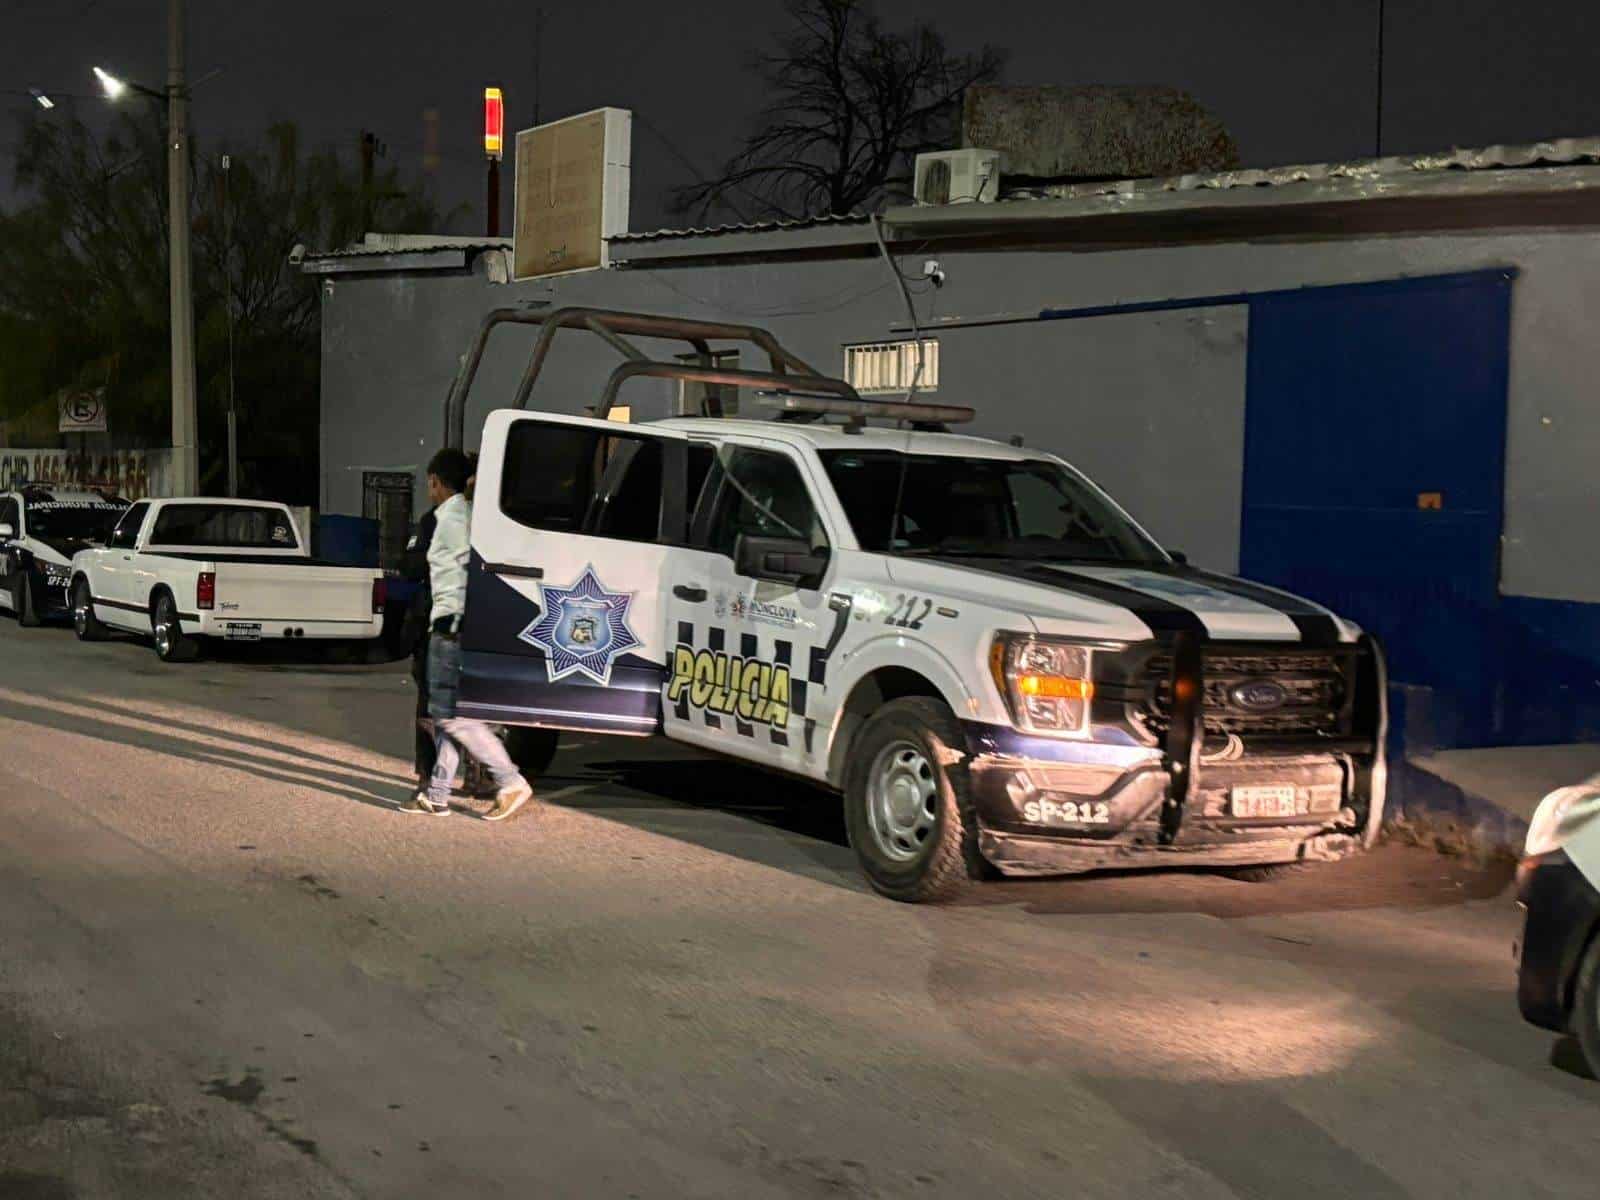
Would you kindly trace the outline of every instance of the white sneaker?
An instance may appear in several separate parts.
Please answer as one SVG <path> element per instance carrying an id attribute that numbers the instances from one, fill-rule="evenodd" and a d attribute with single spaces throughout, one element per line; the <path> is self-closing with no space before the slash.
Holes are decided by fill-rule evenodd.
<path id="1" fill-rule="evenodd" d="M 522 780 L 499 791 L 494 807 L 483 818 L 488 821 L 498 821 L 508 819 L 525 806 L 533 797 L 532 789 L 526 781 Z"/>

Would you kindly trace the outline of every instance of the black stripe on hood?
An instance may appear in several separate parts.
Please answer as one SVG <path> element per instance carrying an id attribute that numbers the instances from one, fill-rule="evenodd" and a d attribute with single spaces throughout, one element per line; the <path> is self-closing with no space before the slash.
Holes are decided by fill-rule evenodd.
<path id="1" fill-rule="evenodd" d="M 1157 634 L 1192 633 L 1202 639 L 1209 638 L 1208 630 L 1198 615 L 1190 610 L 1172 602 L 1129 587 L 1057 569 L 1031 561 L 996 558 L 978 560 L 956 557 L 942 558 L 935 555 L 928 559 L 942 565 L 1015 579 L 1044 586 L 1129 610 Z"/>
<path id="2" fill-rule="evenodd" d="M 1128 609 L 1158 634 L 1188 632 L 1210 641 L 1210 633 L 1198 614 L 1185 607 L 1134 588 L 1075 573 L 1065 564 L 1062 569 L 1026 560 L 946 558 L 933 558 L 945 565 L 1036 583 Z M 1341 641 L 1338 621 L 1315 605 L 1267 587 L 1184 565 L 1137 564 L 1139 570 L 1203 584 L 1217 591 L 1255 602 L 1286 616 L 1295 626 L 1303 646 L 1319 648 L 1337 646 Z"/>
<path id="3" fill-rule="evenodd" d="M 1160 569 L 1157 573 L 1168 574 L 1202 583 L 1219 591 L 1258 603 L 1288 617 L 1299 631 L 1302 643 L 1308 647 L 1327 648 L 1341 643 L 1339 625 L 1332 616 L 1310 603 L 1261 585 L 1187 566 Z"/>

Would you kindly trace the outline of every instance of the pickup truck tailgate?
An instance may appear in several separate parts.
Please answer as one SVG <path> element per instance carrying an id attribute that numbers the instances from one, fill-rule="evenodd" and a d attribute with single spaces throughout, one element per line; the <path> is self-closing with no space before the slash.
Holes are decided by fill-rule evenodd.
<path id="1" fill-rule="evenodd" d="M 372 572 L 361 568 L 307 564 L 290 561 L 245 563 L 220 561 L 216 564 L 216 615 L 231 620 L 272 621 L 370 621 L 372 614 Z"/>

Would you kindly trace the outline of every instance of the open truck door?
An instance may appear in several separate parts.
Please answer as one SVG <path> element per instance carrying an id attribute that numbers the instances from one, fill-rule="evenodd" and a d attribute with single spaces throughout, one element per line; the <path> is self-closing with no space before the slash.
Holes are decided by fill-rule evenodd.
<path id="1" fill-rule="evenodd" d="M 693 447 L 701 469 L 690 472 L 691 443 L 678 431 L 546 413 L 503 410 L 490 414 L 484 428 L 472 528 L 466 619 L 462 633 L 463 665 L 458 711 L 465 716 L 503 724 L 645 736 L 661 728 L 662 691 L 671 652 L 663 638 L 668 557 L 686 538 L 691 483 L 703 478 L 711 449 Z"/>

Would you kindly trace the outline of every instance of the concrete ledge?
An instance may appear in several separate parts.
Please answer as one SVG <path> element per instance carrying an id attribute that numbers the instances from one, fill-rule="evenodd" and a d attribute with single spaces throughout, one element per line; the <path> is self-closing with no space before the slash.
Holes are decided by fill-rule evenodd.
<path id="1" fill-rule="evenodd" d="M 1447 853 L 1488 860 L 1519 857 L 1527 831 L 1527 819 L 1492 799 L 1469 790 L 1413 762 L 1403 760 L 1391 767 L 1386 828 L 1387 836 Z"/>

